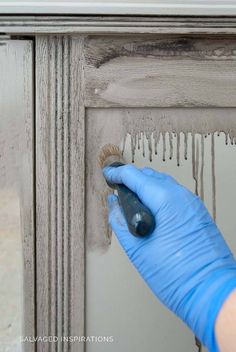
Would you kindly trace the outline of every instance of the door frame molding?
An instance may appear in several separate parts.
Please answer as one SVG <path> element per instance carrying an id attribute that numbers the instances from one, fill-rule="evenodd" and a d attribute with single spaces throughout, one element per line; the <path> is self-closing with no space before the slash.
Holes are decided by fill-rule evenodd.
<path id="1" fill-rule="evenodd" d="M 236 16 L 218 17 L 174 16 L 166 17 L 150 16 L 146 17 L 128 16 L 48 16 L 42 15 L 38 16 L 4 15 L 0 15 L 0 33 L 14 34 L 18 35 L 23 34 L 31 35 L 46 34 L 110 34 L 175 34 L 192 35 L 190 34 L 215 35 L 236 34 Z"/>

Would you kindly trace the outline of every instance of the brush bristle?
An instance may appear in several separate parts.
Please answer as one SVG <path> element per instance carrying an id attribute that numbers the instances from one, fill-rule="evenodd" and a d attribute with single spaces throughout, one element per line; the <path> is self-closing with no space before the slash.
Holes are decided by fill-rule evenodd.
<path id="1" fill-rule="evenodd" d="M 102 147 L 100 152 L 99 155 L 99 164 L 101 168 L 102 168 L 116 161 L 123 161 L 122 152 L 121 154 L 120 148 L 115 145 L 111 144 L 107 144 Z"/>

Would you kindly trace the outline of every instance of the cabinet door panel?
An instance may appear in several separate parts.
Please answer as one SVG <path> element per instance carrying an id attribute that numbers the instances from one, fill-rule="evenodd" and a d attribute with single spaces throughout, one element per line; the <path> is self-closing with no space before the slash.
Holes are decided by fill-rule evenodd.
<path id="1" fill-rule="evenodd" d="M 193 336 L 180 320 L 162 306 L 146 286 L 126 257 L 114 235 L 109 233 L 107 227 L 106 196 L 109 191 L 105 183 L 97 163 L 99 150 L 105 143 L 115 143 L 124 149 L 124 156 L 127 162 L 133 162 L 140 167 L 149 166 L 172 175 L 180 182 L 201 196 L 234 252 L 236 252 L 234 201 L 236 194 L 234 177 L 236 170 L 236 129 L 235 108 L 111 108 L 107 109 L 87 109 L 86 150 L 87 154 L 86 163 L 87 186 L 86 235 L 87 244 L 86 249 L 87 287 L 86 309 L 87 335 L 106 336 L 107 341 L 95 344 L 88 343 L 87 352 L 126 349 L 131 351 L 156 350 L 162 352 L 175 350 L 184 352 L 195 351 Z"/>
<path id="2" fill-rule="evenodd" d="M 0 286 L 0 351 L 33 351 L 34 347 L 27 344 L 23 347 L 21 343 L 22 337 L 34 335 L 34 233 L 33 172 L 33 50 L 32 42 L 28 40 L 7 40 L 1 39 L 0 44 L 0 164 Z"/>

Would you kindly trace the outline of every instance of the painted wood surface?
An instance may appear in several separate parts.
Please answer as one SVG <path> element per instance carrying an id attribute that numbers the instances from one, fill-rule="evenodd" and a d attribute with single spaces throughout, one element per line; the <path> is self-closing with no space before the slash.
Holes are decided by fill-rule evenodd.
<path id="1" fill-rule="evenodd" d="M 22 17 L 0 16 L 0 31 L 9 34 L 27 34 L 36 40 L 35 56 L 36 82 L 35 90 L 36 98 L 36 137 L 35 141 L 36 163 L 35 177 L 36 187 L 36 231 L 37 239 L 35 249 L 36 267 L 36 288 L 37 300 L 36 333 L 41 336 L 58 335 L 59 339 L 63 336 L 84 336 L 84 277 L 85 273 L 84 262 L 85 250 L 84 246 L 85 222 L 85 138 L 85 107 L 119 107 L 196 106 L 234 106 L 233 95 L 235 88 L 235 52 L 234 39 L 228 36 L 236 33 L 236 18 L 220 18 L 96 17 L 60 17 L 36 16 Z M 77 342 L 70 344 L 60 341 L 55 344 L 43 343 L 37 345 L 37 351 L 80 352 L 84 351 L 84 345 Z M 119 92 L 113 90 L 107 91 L 107 86 L 112 83 Z M 125 38 L 118 34 L 141 34 Z M 170 73 L 175 77 L 175 84 L 171 86 Z M 193 37 L 193 34 L 208 36 L 210 38 Z M 165 100 L 166 95 L 173 96 L 172 100 Z M 189 86 L 189 80 L 195 82 Z M 159 35 L 168 34 L 165 38 Z M 32 242 L 30 249 L 35 248 Z"/>
<path id="2" fill-rule="evenodd" d="M 90 107 L 115 106 L 135 106 L 152 107 L 159 106 L 163 107 L 174 106 L 203 106 L 234 107 L 236 103 L 235 99 L 236 83 L 236 45 L 234 39 L 223 38 L 209 39 L 185 37 L 175 38 L 146 36 L 137 38 L 129 37 L 115 39 L 111 36 L 102 37 L 88 37 L 85 46 L 85 75 L 86 79 L 85 92 L 85 104 Z"/>
<path id="3" fill-rule="evenodd" d="M 23 103 L 26 107 L 25 116 L 25 121 L 22 138 L 22 170 L 20 180 L 21 208 L 22 210 L 21 217 L 23 240 L 23 248 L 24 268 L 23 266 L 24 278 L 24 332 L 25 336 L 34 336 L 35 332 L 35 317 L 36 313 L 35 300 L 35 241 L 35 186 L 35 175 L 34 164 L 35 160 L 34 149 L 34 95 L 33 88 L 34 84 L 33 77 L 33 41 L 25 41 L 25 51 L 23 57 L 24 62 L 23 67 L 24 92 L 25 96 Z M 34 345 L 26 343 L 23 348 L 27 352 L 33 352 L 35 348 Z M 19 65 L 19 59 L 17 54 L 16 56 L 16 60 Z"/>
<path id="4" fill-rule="evenodd" d="M 83 343 L 61 341 L 65 336 L 84 336 L 84 192 L 84 119 L 83 96 L 83 38 L 59 37 L 43 37 L 36 38 L 36 181 L 36 220 L 37 246 L 36 250 L 37 266 L 37 334 L 41 336 L 58 336 L 58 342 L 54 344 L 46 343 L 38 344 L 37 351 L 41 352 L 45 351 L 82 352 L 84 348 Z"/>
<path id="5" fill-rule="evenodd" d="M 42 33 L 47 34 L 60 34 L 64 33 L 71 34 L 77 33 L 90 34 L 167 34 L 176 34 L 187 35 L 191 34 L 212 35 L 236 34 L 236 16 L 224 17 L 180 17 L 176 16 L 166 17 L 151 16 L 147 17 L 143 16 L 80 16 L 47 16 L 43 15 L 39 16 L 19 16 L 0 15 L 0 32 L 10 34 L 26 34 L 33 35 Z"/>
<path id="6" fill-rule="evenodd" d="M 88 175 L 84 179 L 85 138 L 85 107 L 134 106 L 138 107 L 163 106 L 167 87 L 171 87 L 169 79 L 166 85 L 160 85 L 158 97 L 155 88 L 158 82 L 154 77 L 164 69 L 165 62 L 172 66 L 176 75 L 177 84 L 182 80 L 184 72 L 180 63 L 187 67 L 185 81 L 195 82 L 202 67 L 210 70 L 211 78 L 216 73 L 215 64 L 219 63 L 219 69 L 223 69 L 222 62 L 234 65 L 234 42 L 226 38 L 222 39 L 178 38 L 149 37 L 129 38 L 102 36 L 96 37 L 75 35 L 67 36 L 36 36 L 36 183 L 37 187 L 36 198 L 37 248 L 37 335 L 56 335 L 60 337 L 69 335 L 81 337 L 84 333 L 84 254 L 84 242 L 85 226 L 89 232 L 89 223 L 84 223 L 85 201 L 85 185 Z M 209 101 L 202 95 L 197 95 L 200 87 L 209 84 L 203 89 L 213 89 L 216 95 L 213 95 L 213 104 L 227 106 L 232 103 L 232 95 L 220 97 L 214 80 L 209 83 L 204 75 L 196 87 L 182 85 L 183 96 L 178 102 L 179 106 L 187 105 L 196 90 L 197 99 L 194 106 L 208 106 Z M 119 97 L 116 93 L 109 99 L 99 96 L 95 90 L 103 82 L 112 82 L 124 77 L 133 81 L 135 71 L 136 78 L 145 77 L 138 88 L 143 93 L 138 99 L 134 99 L 135 86 L 117 101 Z M 84 345 L 78 344 L 58 343 L 54 345 L 38 344 L 39 351 L 78 351 L 83 351 Z M 154 78 L 152 86 L 156 95 L 150 95 L 146 83 L 152 83 L 152 74 Z M 194 63 L 198 68 L 193 76 L 188 76 Z M 166 106 L 176 106 L 177 97 L 173 94 L 175 100 L 168 102 Z M 226 68 L 219 80 L 225 82 L 223 75 L 229 74 Z M 232 91 L 234 86 L 234 79 L 232 79 Z M 174 87 L 177 94 L 179 86 Z"/>
<path id="7" fill-rule="evenodd" d="M 102 1 L 98 0 L 93 0 L 83 1 L 79 0 L 61 1 L 56 0 L 40 1 L 31 0 L 19 1 L 9 0 L 0 2 L 0 9 L 1 13 L 10 13 L 21 14 L 27 13 L 42 14 L 46 13 L 57 14 L 76 14 L 111 14 L 134 15 L 231 15 L 236 14 L 236 2 L 233 0 L 183 0 L 168 0 L 164 1 L 150 0 L 146 1 L 142 0 L 106 0 Z"/>
<path id="8" fill-rule="evenodd" d="M 15 190 L 15 195 L 19 194 L 20 206 L 20 219 L 22 247 L 21 247 L 23 262 L 23 288 L 24 292 L 23 299 L 23 316 L 18 318 L 22 319 L 23 330 L 22 333 L 26 336 L 35 336 L 35 261 L 34 252 L 35 244 L 34 211 L 34 158 L 33 137 L 34 133 L 33 97 L 33 42 L 30 40 L 12 40 L 0 38 L 0 110 L 1 128 L 0 135 L 1 155 L 0 178 L 0 188 L 3 189 Z M 33 352 L 35 347 L 26 343 L 23 347 L 25 352 Z M 14 212 L 11 217 L 14 218 Z"/>

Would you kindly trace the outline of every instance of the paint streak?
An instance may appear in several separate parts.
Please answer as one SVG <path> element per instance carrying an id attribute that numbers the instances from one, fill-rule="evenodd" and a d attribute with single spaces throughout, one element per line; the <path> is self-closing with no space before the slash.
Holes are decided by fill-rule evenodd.
<path id="1" fill-rule="evenodd" d="M 205 150 L 204 143 L 204 136 L 202 133 L 201 138 L 201 162 L 200 179 L 200 196 L 203 201 L 204 199 L 204 148 Z M 220 135 L 221 134 L 217 135 L 220 136 Z"/>
<path id="2" fill-rule="evenodd" d="M 212 197 L 213 213 L 213 217 L 215 221 L 216 219 L 216 184 L 215 167 L 215 144 L 214 131 L 211 135 L 211 154 L 212 176 Z"/>
<path id="3" fill-rule="evenodd" d="M 166 159 L 166 139 L 165 132 L 162 133 L 163 147 L 163 155 L 162 160 L 165 161 Z"/>
<path id="4" fill-rule="evenodd" d="M 86 148 L 87 187 L 88 191 L 86 197 L 87 214 L 93 214 L 93 220 L 87 221 L 87 231 L 86 236 L 89 249 L 99 249 L 106 250 L 110 242 L 110 232 L 107 227 L 107 215 L 106 194 L 110 192 L 103 178 L 97 163 L 99 150 L 105 143 L 113 143 L 121 146 L 122 151 L 127 153 L 127 148 L 130 148 L 130 160 L 135 163 L 139 149 L 142 156 L 151 162 L 155 161 L 154 157 L 167 162 L 167 158 L 176 162 L 176 166 L 182 166 L 188 158 L 192 165 L 192 176 L 195 186 L 195 193 L 204 200 L 205 195 L 204 182 L 204 175 L 206 164 L 206 143 L 210 144 L 211 160 L 210 158 L 212 198 L 212 214 L 215 220 L 217 207 L 216 200 L 215 147 L 215 138 L 223 133 L 225 134 L 225 144 L 236 144 L 236 128 L 235 109 L 228 108 L 225 115 L 225 109 L 206 109 L 202 108 L 196 109 L 187 108 L 183 109 L 119 109 L 115 109 L 88 109 Z"/>

